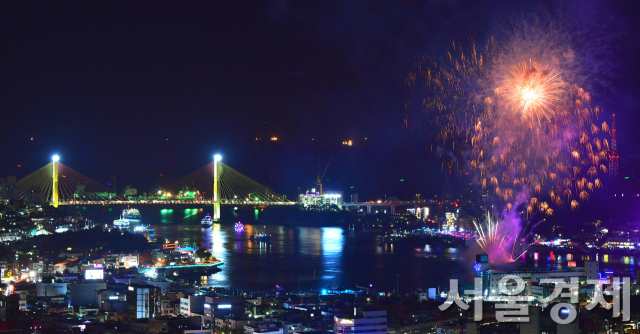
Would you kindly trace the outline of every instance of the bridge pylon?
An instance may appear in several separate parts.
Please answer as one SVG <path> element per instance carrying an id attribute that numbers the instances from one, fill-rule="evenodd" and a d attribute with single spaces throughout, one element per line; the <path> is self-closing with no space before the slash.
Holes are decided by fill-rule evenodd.
<path id="1" fill-rule="evenodd" d="M 55 208 L 57 208 L 59 203 L 58 186 L 58 170 L 59 156 L 55 154 L 52 158 L 52 203 Z"/>
<path id="2" fill-rule="evenodd" d="M 214 171 L 213 194 L 213 206 L 214 204 L 213 213 L 213 219 L 217 221 L 220 219 L 220 199 L 218 195 L 218 187 L 221 171 L 222 166 L 220 162 L 221 156 L 217 154 L 214 157 Z"/>

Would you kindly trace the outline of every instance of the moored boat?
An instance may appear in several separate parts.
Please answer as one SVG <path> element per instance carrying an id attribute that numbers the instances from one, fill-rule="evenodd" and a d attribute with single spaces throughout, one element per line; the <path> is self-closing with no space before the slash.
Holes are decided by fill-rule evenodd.
<path id="1" fill-rule="evenodd" d="M 263 231 L 260 231 L 260 232 L 253 234 L 250 238 L 251 240 L 258 241 L 270 241 L 272 236 L 270 234 Z"/>

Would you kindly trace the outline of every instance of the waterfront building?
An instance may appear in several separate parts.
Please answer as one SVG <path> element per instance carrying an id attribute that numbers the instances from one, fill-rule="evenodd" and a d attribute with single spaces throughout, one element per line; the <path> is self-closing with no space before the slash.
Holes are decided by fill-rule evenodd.
<path id="1" fill-rule="evenodd" d="M 616 248 L 631 249 L 635 249 L 636 247 L 640 247 L 640 244 L 637 237 L 628 235 L 626 236 L 622 235 L 616 236 L 612 235 L 607 237 L 603 245 L 604 248 Z"/>
<path id="2" fill-rule="evenodd" d="M 326 193 L 322 194 L 314 192 L 300 194 L 298 203 L 306 209 L 329 209 L 332 205 L 341 206 L 341 197 L 342 197 L 340 193 Z"/>
<path id="3" fill-rule="evenodd" d="M 362 334 L 377 333 L 375 334 L 387 333 L 387 310 L 371 310 L 367 311 L 356 308 L 354 308 L 354 315 L 345 317 L 334 317 L 334 333 L 351 334 Z"/>
<path id="4" fill-rule="evenodd" d="M 563 270 L 531 270 L 527 271 L 517 270 L 509 271 L 487 270 L 488 290 L 483 293 L 489 296 L 496 296 L 500 295 L 499 287 L 500 281 L 503 277 L 512 275 L 520 277 L 524 281 L 528 288 L 523 292 L 532 295 L 537 291 L 544 291 L 544 290 L 532 287 L 541 285 L 543 279 L 551 279 L 555 281 L 571 282 L 572 278 L 577 278 L 579 282 L 585 282 L 588 280 L 594 280 L 599 279 L 598 270 L 599 272 L 599 263 L 596 261 L 584 261 L 584 267 L 569 267 Z M 546 297 L 543 292 L 543 295 L 534 295 L 538 298 Z M 483 276 L 483 286 L 485 285 L 484 278 Z"/>

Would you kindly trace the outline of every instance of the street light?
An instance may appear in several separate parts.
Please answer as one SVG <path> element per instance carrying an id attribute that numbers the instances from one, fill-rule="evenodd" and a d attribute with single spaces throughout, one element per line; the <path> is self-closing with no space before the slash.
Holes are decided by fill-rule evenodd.
<path id="1" fill-rule="evenodd" d="M 214 156 L 214 161 L 221 161 L 222 158 L 221 155 L 217 154 L 215 155 Z"/>
<path id="2" fill-rule="evenodd" d="M 59 155 L 54 155 L 52 158 L 52 160 L 56 162 L 59 161 L 60 158 Z"/>

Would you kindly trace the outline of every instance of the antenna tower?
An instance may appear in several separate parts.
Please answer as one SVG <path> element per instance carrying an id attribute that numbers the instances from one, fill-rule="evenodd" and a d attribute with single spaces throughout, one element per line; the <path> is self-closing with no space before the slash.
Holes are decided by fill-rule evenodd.
<path id="1" fill-rule="evenodd" d="M 613 114 L 613 119 L 611 133 L 612 137 L 611 144 L 612 142 L 611 149 L 609 172 L 611 178 L 617 178 L 618 174 L 618 159 L 619 157 L 617 151 L 617 140 L 615 122 L 615 114 Z"/>

